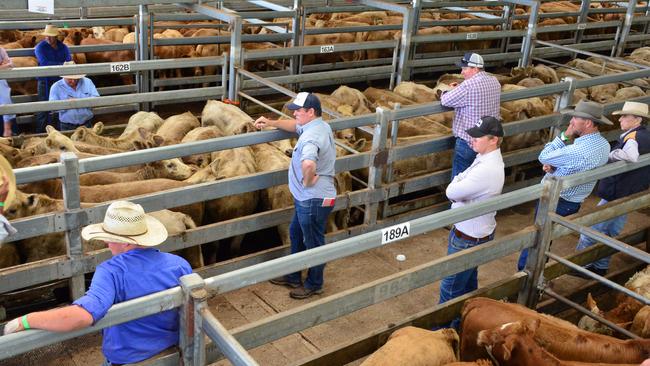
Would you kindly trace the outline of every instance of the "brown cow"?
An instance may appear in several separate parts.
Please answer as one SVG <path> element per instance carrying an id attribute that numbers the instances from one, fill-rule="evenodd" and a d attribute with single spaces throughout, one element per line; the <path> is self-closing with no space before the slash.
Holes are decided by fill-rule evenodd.
<path id="1" fill-rule="evenodd" d="M 540 365 L 549 366 L 613 366 L 614 364 L 608 363 L 590 363 L 562 360 L 554 356 L 536 342 L 535 338 L 535 334 L 540 325 L 540 319 L 533 319 L 531 320 L 524 320 L 505 324 L 495 328 L 481 331 L 478 335 L 477 342 L 478 345 L 486 348 L 499 363 L 500 366 L 536 366 Z M 615 364 L 617 365 L 637 366 L 638 362 L 634 364 Z"/>
<path id="2" fill-rule="evenodd" d="M 565 360 L 585 362 L 624 363 L 640 363 L 650 355 L 650 340 L 623 340 L 584 331 L 569 322 L 551 316 L 538 313 L 521 305 L 506 303 L 486 298 L 476 298 L 465 301 L 462 312 L 462 325 L 461 354 L 465 361 L 488 357 L 483 347 L 477 346 L 478 335 L 480 331 L 498 327 L 504 324 L 528 319 L 532 320 L 539 319 L 541 324 L 535 335 L 535 341 L 556 357 Z"/>
<path id="3" fill-rule="evenodd" d="M 458 347 L 459 337 L 455 330 L 449 328 L 436 331 L 431 331 L 409 326 L 397 330 L 392 333 L 385 344 L 366 359 L 360 366 L 400 365 L 419 366 L 441 366 L 458 360 Z"/>

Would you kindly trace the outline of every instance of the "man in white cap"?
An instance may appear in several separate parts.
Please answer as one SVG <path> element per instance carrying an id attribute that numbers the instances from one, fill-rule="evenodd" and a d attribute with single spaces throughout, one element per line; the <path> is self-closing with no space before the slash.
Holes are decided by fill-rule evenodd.
<path id="1" fill-rule="evenodd" d="M 614 124 L 605 117 L 602 104 L 590 101 L 580 101 L 576 106 L 560 111 L 561 115 L 572 117 L 566 130 L 545 145 L 538 158 L 543 165 L 543 169 L 546 173 L 544 179 L 550 176 L 567 176 L 599 167 L 607 163 L 610 150 L 609 142 L 599 133 L 599 125 L 610 125 Z M 561 191 L 556 211 L 559 216 L 567 216 L 578 212 L 583 201 L 592 191 L 597 182 L 590 182 L 565 189 Z M 523 270 L 527 262 L 528 250 L 527 248 L 522 251 L 517 264 L 519 270 Z M 573 138 L 573 144 L 568 143 Z"/>
<path id="2" fill-rule="evenodd" d="M 455 89 L 442 93 L 440 101 L 443 106 L 454 108 L 455 112 L 452 127 L 453 134 L 456 137 L 454 155 L 452 162 L 452 179 L 471 165 L 477 155 L 470 146 L 471 139 L 466 131 L 474 126 L 481 117 L 488 116 L 500 118 L 500 96 L 501 86 L 497 79 L 484 71 L 484 60 L 479 54 L 468 52 L 456 65 L 461 67 L 461 73 L 465 80 L 458 85 L 451 85 Z"/>
<path id="3" fill-rule="evenodd" d="M 289 228 L 292 254 L 325 245 L 325 228 L 328 216 L 333 209 L 337 192 L 334 183 L 336 153 L 333 133 L 329 125 L 321 119 L 322 112 L 321 103 L 317 96 L 311 93 L 300 92 L 288 107 L 293 112 L 295 119 L 271 120 L 265 117 L 258 118 L 255 122 L 255 126 L 260 129 L 268 125 L 299 134 L 299 138 L 293 152 L 288 174 L 289 188 L 294 198 L 295 211 Z M 270 281 L 276 285 L 284 286 L 294 289 L 289 293 L 292 298 L 303 299 L 323 292 L 323 277 L 325 264 L 309 268 L 306 280 L 302 284 L 301 271 Z"/>
<path id="4" fill-rule="evenodd" d="M 97 266 L 88 292 L 71 305 L 46 311 L 29 313 L 6 324 L 4 330 L 4 335 L 32 328 L 58 332 L 66 332 L 88 327 L 103 318 L 112 305 L 171 288 L 179 285 L 179 278 L 192 272 L 190 265 L 181 257 L 152 248 L 166 240 L 167 232 L 162 223 L 151 216 L 146 214 L 141 206 L 127 201 L 117 201 L 108 206 L 103 223 L 86 226 L 82 231 L 82 237 L 86 240 L 101 240 L 107 243 L 113 257 Z M 149 358 L 177 344 L 179 339 L 179 319 L 177 310 L 170 310 L 105 328 L 103 332 L 102 350 L 106 359 L 104 365 L 109 366 L 135 363 Z"/>
<path id="5" fill-rule="evenodd" d="M 624 161 L 636 162 L 640 155 L 650 152 L 650 132 L 642 123 L 650 119 L 648 104 L 637 102 L 625 102 L 622 110 L 614 111 L 612 115 L 620 115 L 619 120 L 623 132 L 609 154 L 608 162 Z M 624 197 L 646 190 L 650 185 L 650 167 L 646 166 L 635 170 L 608 177 L 600 180 L 596 192 L 601 199 L 597 206 L 605 204 L 610 201 Z M 627 218 L 625 214 L 594 225 L 592 229 L 614 238 L 620 234 L 625 224 Z M 604 276 L 609 268 L 610 256 L 594 262 L 584 267 L 599 275 Z M 581 234 L 576 250 L 583 250 L 595 244 L 596 240 Z M 572 271 L 571 275 L 590 278 L 580 272 Z"/>
<path id="6" fill-rule="evenodd" d="M 79 75 L 62 75 L 62 79 L 53 84 L 51 89 L 49 99 L 50 101 L 63 100 L 72 100 L 100 96 L 93 82 L 82 74 Z M 80 126 L 92 127 L 92 123 L 93 113 L 91 108 L 79 108 L 75 109 L 67 109 L 59 111 L 59 131 L 73 130 Z M 63 65 L 75 65 L 74 61 L 67 61 Z"/>
<path id="7" fill-rule="evenodd" d="M 46 37 L 35 46 L 34 52 L 40 66 L 50 66 L 61 65 L 67 61 L 71 61 L 72 59 L 69 49 L 62 41 L 58 40 L 59 31 L 57 27 L 53 25 L 47 25 L 44 31 L 40 34 Z M 37 77 L 38 101 L 49 101 L 49 94 L 51 86 L 60 78 L 54 77 Z M 39 133 L 45 132 L 46 125 L 53 125 L 48 112 L 38 112 L 36 115 L 36 132 Z"/>

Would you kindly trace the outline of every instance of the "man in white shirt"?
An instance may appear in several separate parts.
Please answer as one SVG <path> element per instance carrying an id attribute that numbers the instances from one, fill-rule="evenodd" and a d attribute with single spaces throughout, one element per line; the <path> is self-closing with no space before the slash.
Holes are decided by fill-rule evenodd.
<path id="1" fill-rule="evenodd" d="M 504 184 L 505 172 L 500 147 L 504 134 L 502 125 L 499 119 L 489 116 L 483 116 L 475 126 L 465 131 L 471 136 L 471 147 L 478 155 L 468 169 L 456 175 L 445 191 L 452 204 L 452 209 L 491 198 L 501 193 Z M 448 255 L 464 250 L 489 241 L 493 239 L 496 226 L 495 216 L 496 212 L 491 212 L 480 216 L 456 223 L 450 232 L 448 240 Z M 442 280 L 440 290 L 440 304 L 477 289 L 477 267 L 447 277 Z M 451 325 L 457 328 L 458 318 Z"/>

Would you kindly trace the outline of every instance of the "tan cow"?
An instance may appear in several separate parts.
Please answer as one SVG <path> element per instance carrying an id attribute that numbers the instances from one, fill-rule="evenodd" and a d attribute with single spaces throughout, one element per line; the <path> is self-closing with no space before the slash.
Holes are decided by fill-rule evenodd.
<path id="1" fill-rule="evenodd" d="M 159 146 L 164 142 L 164 139 L 157 135 L 151 133 L 143 128 L 138 128 L 127 135 L 115 138 L 100 136 L 92 130 L 82 126 L 76 129 L 70 138 L 74 141 L 79 141 L 100 146 L 128 151 Z"/>
<path id="2" fill-rule="evenodd" d="M 396 86 L 393 91 L 398 94 L 410 100 L 414 101 L 418 104 L 429 103 L 439 100 L 439 99 L 435 90 L 430 88 L 425 85 L 412 82 L 402 82 Z"/>
<path id="3" fill-rule="evenodd" d="M 216 100 L 208 100 L 201 114 L 201 126 L 214 126 L 218 127 L 223 135 L 226 136 L 257 131 L 253 125 L 253 119 L 239 108 L 233 105 L 224 103 Z"/>
<path id="4" fill-rule="evenodd" d="M 357 115 L 369 114 L 374 113 L 371 108 L 371 104 L 365 96 L 360 90 L 341 85 L 335 91 L 331 93 L 331 96 L 339 100 L 344 102 L 352 107 L 352 114 Z"/>
<path id="5" fill-rule="evenodd" d="M 211 139 L 221 137 L 223 136 L 219 129 L 215 126 L 207 126 L 205 127 L 197 127 L 187 133 L 182 139 L 181 143 L 186 143 Z M 211 155 L 209 151 L 208 153 L 198 154 L 182 157 L 183 161 L 187 164 L 192 164 L 200 168 L 202 168 L 211 163 Z"/>
<path id="6" fill-rule="evenodd" d="M 180 235 L 189 229 L 195 229 L 197 226 L 190 216 L 180 212 L 176 212 L 168 210 L 161 210 L 148 213 L 152 216 L 160 221 L 165 227 L 170 236 Z M 205 265 L 200 248 L 199 246 L 193 246 L 188 248 L 182 249 L 176 252 L 175 253 L 186 259 L 193 268 L 199 268 Z"/>
<path id="7" fill-rule="evenodd" d="M 152 133 L 156 133 L 158 129 L 163 123 L 164 121 L 157 113 L 153 112 L 139 111 L 130 117 L 124 130 L 120 136 L 121 138 L 125 137 L 138 128 L 142 128 Z"/>
<path id="8" fill-rule="evenodd" d="M 387 342 L 364 361 L 361 366 L 405 365 L 414 366 L 441 366 L 459 360 L 459 337 L 455 330 L 449 328 L 436 331 L 430 331 L 410 326 L 403 328 L 399 329 L 392 333 Z"/>
<path id="9" fill-rule="evenodd" d="M 156 134 L 164 139 L 164 145 L 170 145 L 180 143 L 187 133 L 193 129 L 198 127 L 201 125 L 199 120 L 189 111 L 182 114 L 170 116 L 164 122 L 157 130 Z"/>

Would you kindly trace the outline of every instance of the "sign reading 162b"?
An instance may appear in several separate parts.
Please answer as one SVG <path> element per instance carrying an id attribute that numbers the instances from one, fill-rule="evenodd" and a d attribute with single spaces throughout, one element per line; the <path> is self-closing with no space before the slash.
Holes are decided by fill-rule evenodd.
<path id="1" fill-rule="evenodd" d="M 382 244 L 385 244 L 394 241 L 406 238 L 409 236 L 410 230 L 410 222 L 406 222 L 401 224 L 389 227 L 382 230 Z"/>
<path id="2" fill-rule="evenodd" d="M 130 63 L 128 62 L 124 62 L 120 63 L 111 63 L 110 66 L 110 71 L 111 73 L 122 72 L 129 72 L 130 70 Z"/>

